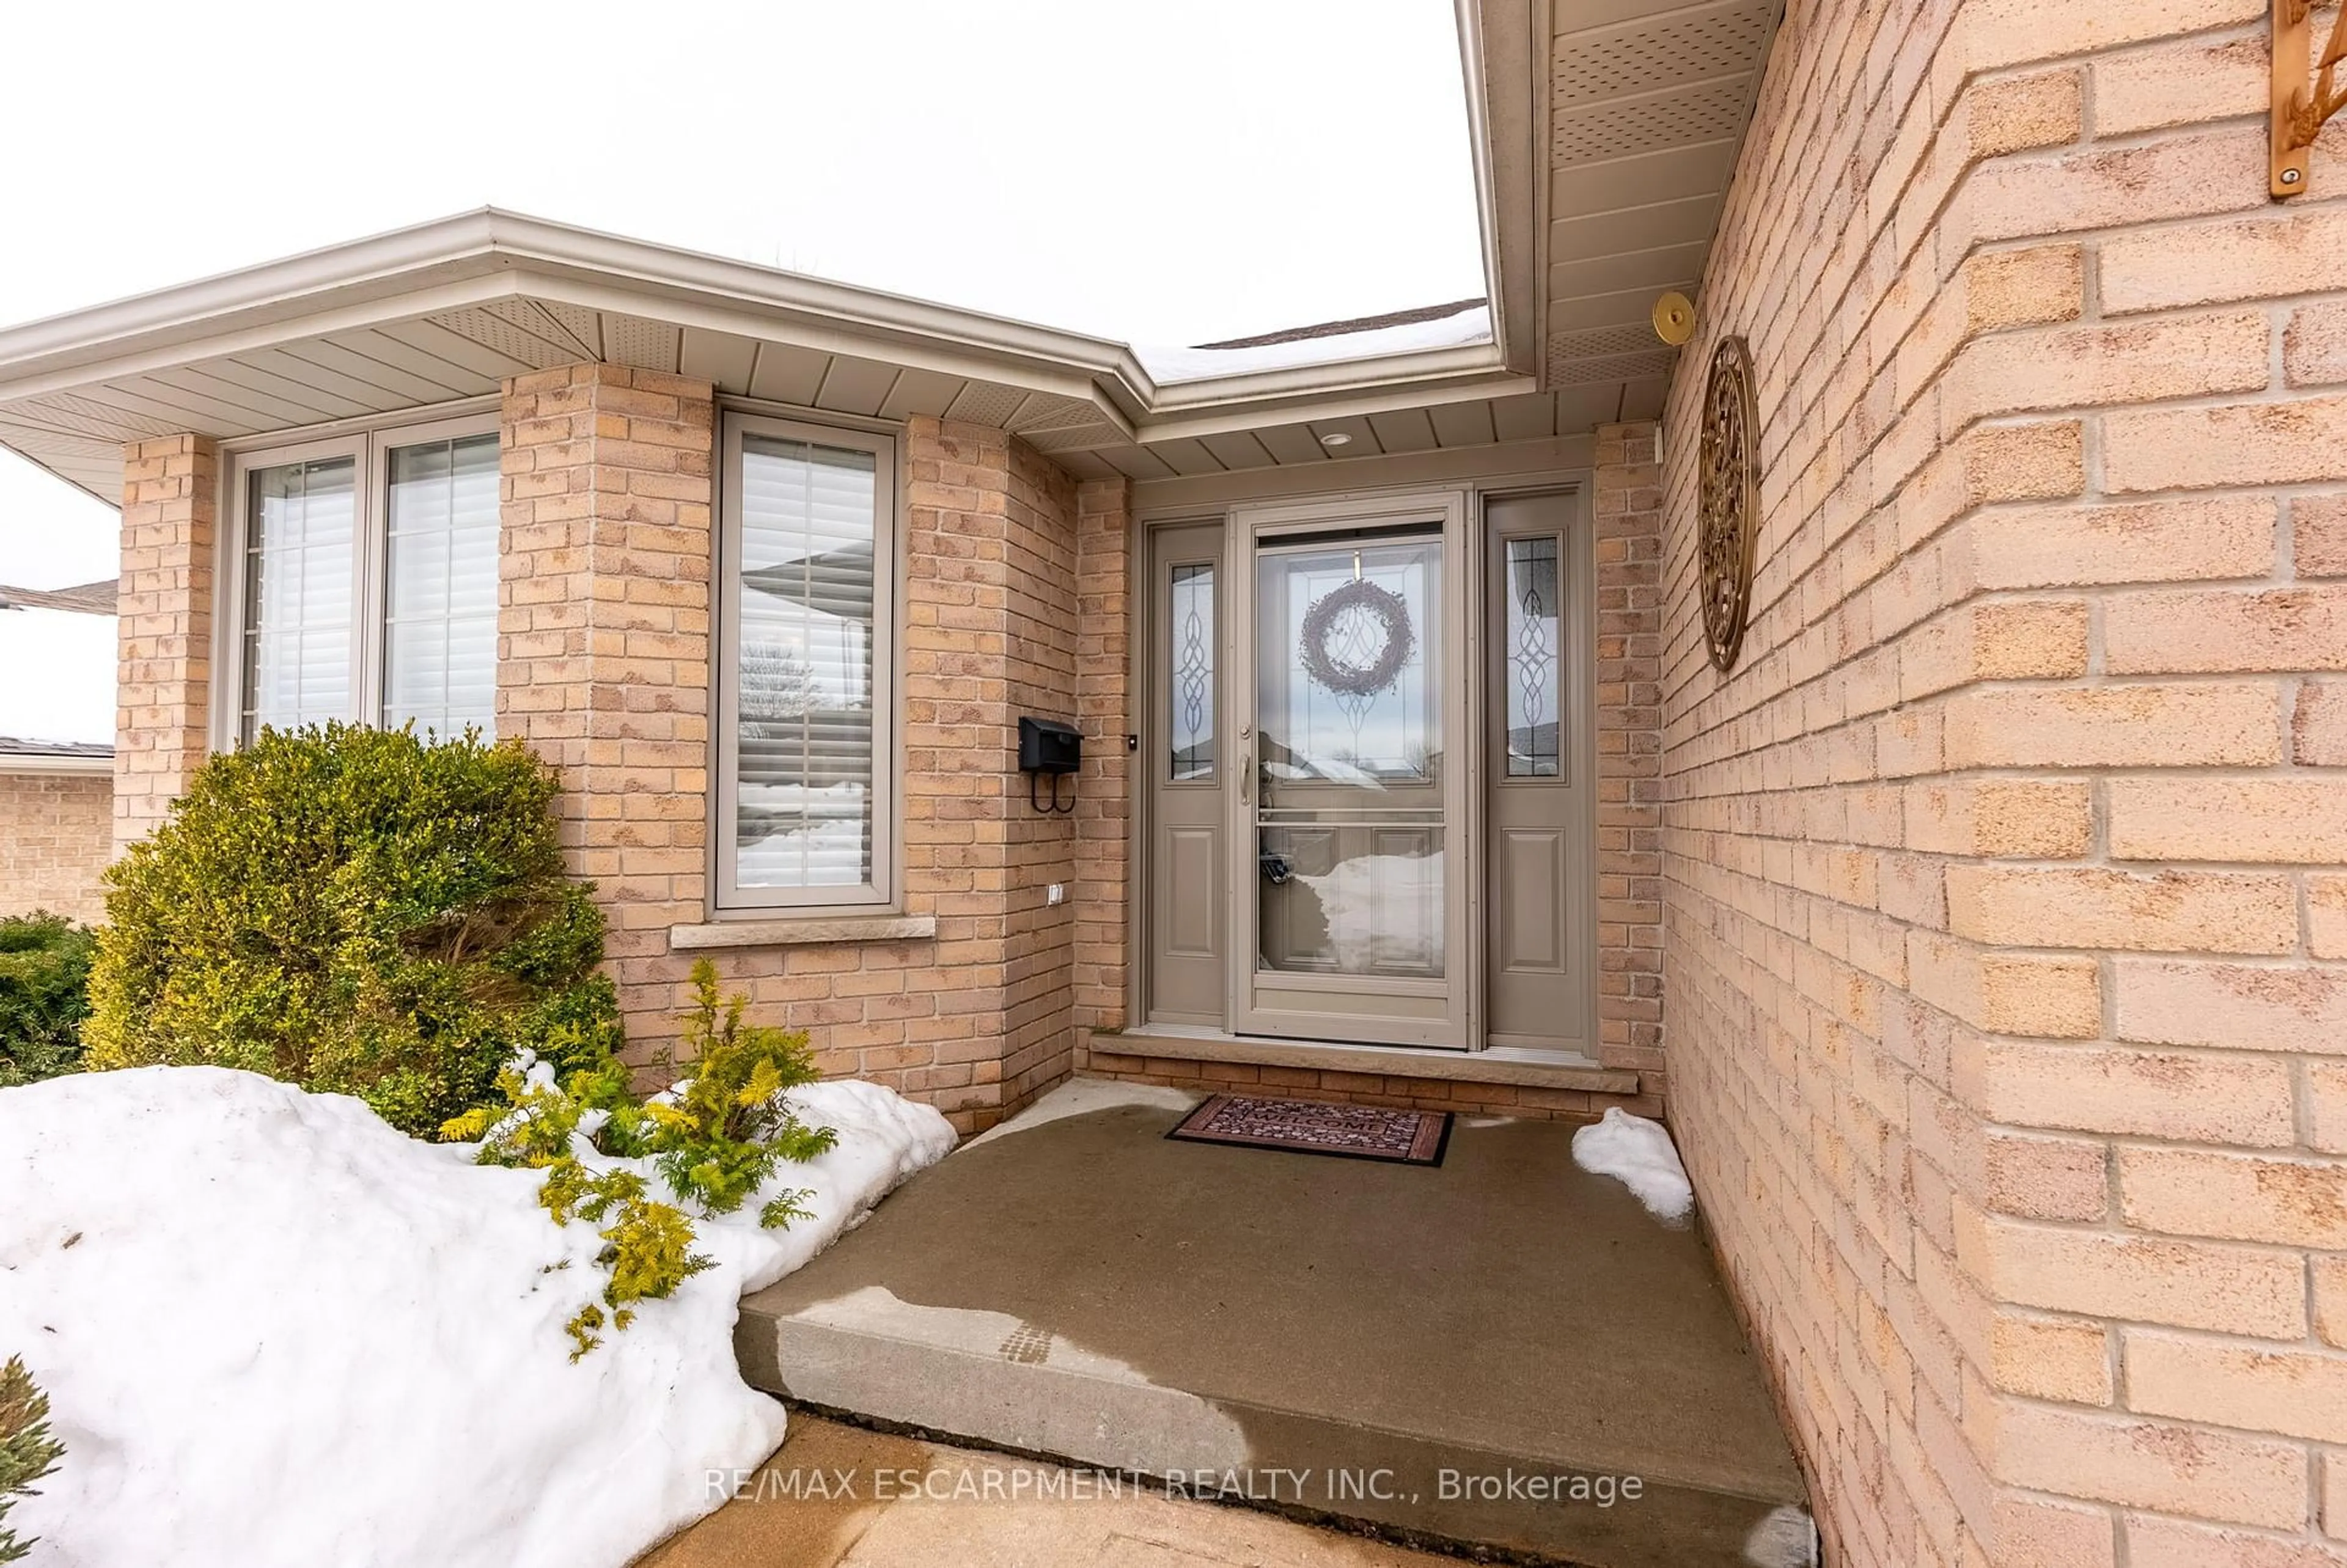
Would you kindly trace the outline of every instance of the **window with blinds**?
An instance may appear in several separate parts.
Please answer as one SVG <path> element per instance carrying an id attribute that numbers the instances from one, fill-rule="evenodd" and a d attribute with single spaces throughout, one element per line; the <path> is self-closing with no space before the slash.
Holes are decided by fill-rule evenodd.
<path id="1" fill-rule="evenodd" d="M 888 652 L 893 559 L 893 445 L 888 439 L 740 415 L 728 418 L 722 610 L 725 619 L 719 710 L 729 719 L 720 738 L 720 901 L 741 907 L 880 903 L 889 897 Z"/>
<path id="2" fill-rule="evenodd" d="M 407 723 L 446 738 L 475 726 L 486 733 L 494 728 L 498 559 L 499 441 L 495 432 L 395 448 L 388 455 L 382 723 L 390 727 Z"/>
<path id="3" fill-rule="evenodd" d="M 241 535 L 226 553 L 235 578 L 227 587 L 239 643 L 224 664 L 221 712 L 236 715 L 231 739 L 248 743 L 262 730 L 354 719 L 454 737 L 474 725 L 487 734 L 494 727 L 500 467 L 497 415 L 489 414 L 334 437 L 232 456 L 233 517 Z"/>
<path id="4" fill-rule="evenodd" d="M 251 474 L 247 488 L 241 664 L 241 735 L 248 742 L 263 727 L 287 728 L 348 716 L 352 684 L 354 618 L 352 612 L 357 522 L 356 458 L 342 455 L 259 468 Z"/>

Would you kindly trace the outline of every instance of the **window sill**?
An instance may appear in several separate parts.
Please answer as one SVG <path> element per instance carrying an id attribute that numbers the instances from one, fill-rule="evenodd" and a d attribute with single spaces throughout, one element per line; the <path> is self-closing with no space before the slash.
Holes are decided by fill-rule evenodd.
<path id="1" fill-rule="evenodd" d="M 741 920 L 671 927 L 668 934 L 671 951 L 694 951 L 723 948 L 878 942 L 899 942 L 934 939 L 938 931 L 935 916 L 866 916 Z"/>

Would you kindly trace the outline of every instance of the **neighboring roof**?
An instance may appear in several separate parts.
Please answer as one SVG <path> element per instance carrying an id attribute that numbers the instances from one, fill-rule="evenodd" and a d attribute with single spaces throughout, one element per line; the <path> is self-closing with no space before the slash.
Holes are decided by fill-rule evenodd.
<path id="1" fill-rule="evenodd" d="M 26 756 L 39 755 L 105 759 L 113 756 L 113 747 L 108 743 L 46 741 L 0 736 L 0 756 Z"/>
<path id="2" fill-rule="evenodd" d="M 1481 299 L 1458 304 L 1393 313 L 1389 315 L 1297 328 L 1252 338 L 1188 348 L 1142 347 L 1135 350 L 1162 387 L 1225 380 L 1249 373 L 1314 364 L 1362 363 L 1384 356 L 1490 343 L 1492 340 L 1491 313 Z"/>
<path id="3" fill-rule="evenodd" d="M 0 584 L 0 610 L 38 608 L 112 616 L 118 612 L 118 579 L 108 579 L 52 590 L 43 590 Z"/>
<path id="4" fill-rule="evenodd" d="M 1483 296 L 1447 303 L 1397 311 L 1382 314 L 1288 328 L 1257 335 L 1193 345 L 1197 350 L 1236 350 L 1369 333 L 1383 329 L 1439 321 L 1487 306 L 1489 301 Z"/>
<path id="5" fill-rule="evenodd" d="M 98 776 L 111 774 L 113 747 L 103 743 L 45 741 L 0 736 L 0 774 L 48 774 Z"/>

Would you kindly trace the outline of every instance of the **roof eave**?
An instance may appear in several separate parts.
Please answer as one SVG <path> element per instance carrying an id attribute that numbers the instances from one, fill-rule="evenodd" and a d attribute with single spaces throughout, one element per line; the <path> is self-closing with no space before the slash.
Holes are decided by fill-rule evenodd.
<path id="1" fill-rule="evenodd" d="M 1164 439 L 1291 418 L 1338 417 L 1378 409 L 1531 389 L 1497 343 L 1488 342 L 1157 384 L 1128 344 L 487 208 L 0 331 L 0 405 L 278 344 L 295 333 L 313 336 L 527 295 L 661 315 L 684 324 L 802 341 L 811 345 L 1016 382 L 1094 401 L 1137 440 Z"/>

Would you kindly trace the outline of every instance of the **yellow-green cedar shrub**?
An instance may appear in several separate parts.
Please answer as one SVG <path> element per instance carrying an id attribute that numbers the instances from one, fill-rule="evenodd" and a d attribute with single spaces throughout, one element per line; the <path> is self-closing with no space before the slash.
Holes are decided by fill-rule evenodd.
<path id="1" fill-rule="evenodd" d="M 47 1398 L 34 1384 L 20 1358 L 12 1356 L 0 1369 L 0 1517 L 5 1517 L 15 1496 L 38 1494 L 32 1483 L 53 1472 L 65 1449 L 49 1435 Z M 19 1540 L 14 1532 L 0 1522 L 0 1564 L 24 1560 L 38 1537 Z"/>
<path id="2" fill-rule="evenodd" d="M 647 1102 L 630 1092 L 626 1068 L 610 1059 L 559 1077 L 555 1066 L 526 1054 L 498 1072 L 503 1105 L 477 1107 L 442 1127 L 445 1138 L 481 1141 L 479 1163 L 544 1170 L 539 1199 L 558 1225 L 577 1217 L 599 1225 L 607 1279 L 600 1302 L 585 1303 L 568 1323 L 575 1360 L 600 1345 L 603 1327 L 625 1330 L 640 1300 L 664 1298 L 712 1261 L 692 1252 L 692 1221 L 678 1206 L 651 1198 L 641 1177 L 627 1170 L 593 1170 L 576 1153 L 582 1129 L 598 1152 L 619 1158 L 650 1158 L 671 1189 L 707 1214 L 733 1213 L 784 1162 L 805 1163 L 835 1145 L 835 1129 L 806 1127 L 786 1100 L 786 1091 L 818 1079 L 806 1034 L 744 1023 L 745 998 L 721 1000 L 714 967 L 704 958 L 692 970 L 696 1004 L 682 1016 L 689 1076 Z M 770 1198 L 760 1209 L 760 1225 L 774 1229 L 809 1216 L 803 1189 Z"/>

